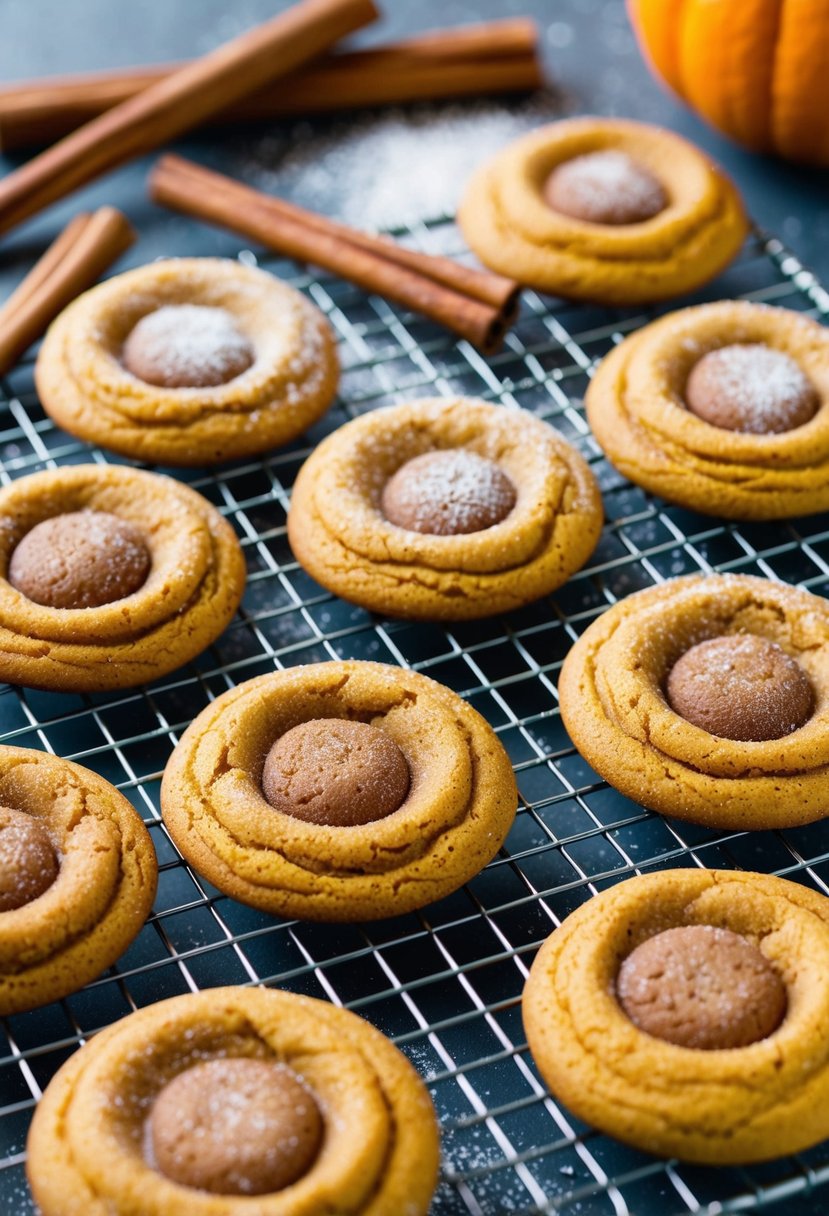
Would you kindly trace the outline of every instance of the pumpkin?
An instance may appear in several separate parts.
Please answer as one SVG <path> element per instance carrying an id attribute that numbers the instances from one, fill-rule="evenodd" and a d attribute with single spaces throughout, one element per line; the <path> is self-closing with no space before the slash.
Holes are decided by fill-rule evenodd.
<path id="1" fill-rule="evenodd" d="M 718 129 L 751 149 L 776 153 L 787 159 L 829 165 L 829 0 L 628 0 L 628 9 L 643 51 L 657 74 L 696 111 Z"/>

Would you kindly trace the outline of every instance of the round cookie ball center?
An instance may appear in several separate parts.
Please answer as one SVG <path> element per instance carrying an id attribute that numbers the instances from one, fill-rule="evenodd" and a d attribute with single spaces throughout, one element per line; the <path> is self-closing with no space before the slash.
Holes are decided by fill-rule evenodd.
<path id="1" fill-rule="evenodd" d="M 24 812 L 0 806 L 0 912 L 19 908 L 42 895 L 56 879 L 59 871 L 58 857 L 49 832 L 41 820 Z"/>
<path id="2" fill-rule="evenodd" d="M 395 741 L 383 730 L 364 723 L 340 719 L 317 719 L 296 726 L 280 737 L 271 748 L 265 762 L 262 778 L 263 794 L 274 809 L 299 819 L 323 825 L 350 827 L 379 820 L 398 810 L 408 795 L 411 778 L 408 762 Z"/>
<path id="3" fill-rule="evenodd" d="M 403 464 L 384 486 L 381 498 L 381 511 L 392 524 L 407 530 L 436 535 L 461 535 L 485 530 L 503 521 L 515 506 L 517 495 L 512 481 L 497 463 L 461 448 L 427 452 Z"/>
<path id="4" fill-rule="evenodd" d="M 685 403 L 692 413 L 719 428 L 750 434 L 778 434 L 800 427 L 813 417 L 819 406 L 819 398 L 815 388 L 797 363 L 784 353 L 762 344 L 738 344 L 723 347 L 705 354 L 692 368 L 685 389 Z"/>
<path id="5" fill-rule="evenodd" d="M 253 346 L 237 326 L 233 315 L 224 308 L 195 305 L 166 305 L 142 317 L 129 334 L 123 346 L 122 359 L 127 370 L 143 381 L 160 387 L 181 388 L 209 387 L 224 384 L 242 374 L 253 364 L 255 357 Z"/>
<path id="6" fill-rule="evenodd" d="M 661 182 L 647 168 L 625 153 L 617 150 L 605 150 L 576 157 L 557 165 L 543 184 L 542 195 L 549 208 L 569 217 L 597 224 L 618 225 L 640 223 L 663 211 L 668 203 L 667 194 Z"/>
<path id="7" fill-rule="evenodd" d="M 711 1050 L 743 1047 L 767 1037 L 781 1024 L 787 1008 L 786 988 L 781 978 L 758 948 L 741 935 L 714 926 L 699 925 L 668 929 L 643 942 L 623 962 L 616 981 L 617 996 L 624 1011 L 638 1028 L 653 1036 L 683 1047 Z"/>
<path id="8" fill-rule="evenodd" d="M 318 1153 L 323 1135 L 323 1119 L 313 1094 L 296 1073 L 285 1065 L 252 1058 L 220 1058 L 200 1063 L 179 1074 L 159 1092 L 148 1118 L 154 1165 L 168 1178 L 181 1185 L 221 1195 L 259 1195 L 279 1191 L 306 1175 Z"/>
<path id="9" fill-rule="evenodd" d="M 715 736 L 736 741 L 766 741 L 784 737 L 801 727 L 813 713 L 814 693 L 808 677 L 798 662 L 785 653 L 779 645 L 757 635 L 739 634 L 717 637 L 691 647 L 675 664 L 668 675 L 666 693 L 669 705 L 677 714 Z"/>
<path id="10" fill-rule="evenodd" d="M 24 536 L 12 552 L 7 579 L 15 588 L 32 601 L 48 607 L 71 609 L 96 607 L 119 600 L 136 592 L 146 581 L 151 565 L 150 554 L 141 532 L 130 522 L 106 512 L 86 510 L 59 515 L 39 523 Z"/>

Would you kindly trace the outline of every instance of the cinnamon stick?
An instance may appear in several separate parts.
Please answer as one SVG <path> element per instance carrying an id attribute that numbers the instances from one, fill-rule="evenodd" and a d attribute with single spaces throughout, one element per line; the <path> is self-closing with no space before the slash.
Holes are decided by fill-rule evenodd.
<path id="1" fill-rule="evenodd" d="M 328 55 L 216 114 L 217 122 L 240 122 L 418 100 L 532 90 L 544 83 L 537 53 L 537 28 L 529 18 L 505 19 L 426 34 L 373 49 Z M 169 64 L 23 82 L 0 88 L 0 150 L 52 142 L 179 69 L 183 64 Z"/>
<path id="2" fill-rule="evenodd" d="M 370 292 L 380 294 L 440 322 L 489 354 L 497 349 L 515 315 L 519 288 L 514 281 L 459 265 L 449 259 L 416 253 L 384 238 L 374 237 L 267 195 L 174 155 L 162 157 L 151 173 L 149 188 L 153 200 L 195 217 L 227 227 L 297 260 L 310 262 L 335 273 Z"/>
<path id="3" fill-rule="evenodd" d="M 120 211 L 107 205 L 92 214 L 82 213 L 74 217 L 0 309 L 0 375 L 5 374 L 29 346 L 40 337 L 57 314 L 80 293 L 95 283 L 100 276 L 135 240 L 134 230 Z"/>
<path id="4" fill-rule="evenodd" d="M 43 207 L 104 172 L 188 130 L 224 108 L 317 55 L 345 35 L 377 17 L 373 0 L 302 0 L 285 12 L 183 67 L 79 128 L 0 182 L 0 234 L 31 216 Z"/>

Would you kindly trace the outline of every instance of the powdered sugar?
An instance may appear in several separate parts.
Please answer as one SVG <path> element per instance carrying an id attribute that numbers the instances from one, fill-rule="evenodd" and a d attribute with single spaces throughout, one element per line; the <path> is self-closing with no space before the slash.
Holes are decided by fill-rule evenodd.
<path id="1" fill-rule="evenodd" d="M 666 193 L 658 179 L 624 152 L 617 150 L 603 150 L 574 158 L 559 165 L 548 179 L 545 194 L 551 206 L 569 215 L 593 222 L 619 224 L 641 222 L 663 210 L 667 201 Z"/>
<path id="2" fill-rule="evenodd" d="M 383 511 L 391 522 L 417 532 L 444 535 L 468 534 L 491 527 L 505 518 L 515 504 L 516 496 L 513 484 L 498 465 L 466 449 L 460 448 L 425 453 L 402 466 L 385 487 L 382 498 Z"/>
<path id="3" fill-rule="evenodd" d="M 165 305 L 146 315 L 137 324 L 125 343 L 124 360 L 127 368 L 140 378 L 152 383 L 176 387 L 215 385 L 224 383 L 245 371 L 255 359 L 249 340 L 239 330 L 232 315 L 222 308 L 193 305 Z"/>
<path id="4" fill-rule="evenodd" d="M 759 343 L 726 346 L 711 352 L 696 364 L 689 377 L 686 393 L 688 405 L 691 410 L 715 425 L 745 433 L 758 434 L 781 433 L 802 425 L 812 417 L 818 404 L 816 394 L 809 380 L 796 362 L 783 352 Z"/>

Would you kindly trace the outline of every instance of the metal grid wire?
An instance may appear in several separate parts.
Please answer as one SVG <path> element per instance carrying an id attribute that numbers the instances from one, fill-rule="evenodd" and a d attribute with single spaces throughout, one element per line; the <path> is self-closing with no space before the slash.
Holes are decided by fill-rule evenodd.
<path id="1" fill-rule="evenodd" d="M 823 825 L 769 833 L 719 833 L 652 815 L 606 786 L 572 748 L 557 713 L 556 682 L 560 662 L 578 634 L 618 598 L 671 576 L 714 569 L 759 574 L 822 591 L 829 587 L 829 516 L 737 527 L 666 505 L 625 482 L 606 462 L 589 433 L 580 402 L 594 362 L 649 317 L 574 305 L 551 306 L 531 293 L 502 353 L 489 361 L 428 323 L 332 278 L 311 276 L 273 257 L 262 263 L 309 294 L 338 331 L 344 373 L 339 405 L 299 446 L 209 473 L 179 473 L 220 508 L 237 530 L 248 560 L 249 580 L 241 612 L 226 633 L 196 662 L 147 688 L 88 697 L 0 687 L 0 740 L 51 751 L 97 770 L 131 798 L 150 829 L 161 867 L 155 913 L 115 968 L 81 992 L 46 1008 L 0 1022 L 0 1212 L 23 1216 L 33 1212 L 23 1173 L 25 1135 L 36 1100 L 60 1064 L 95 1030 L 141 1006 L 169 996 L 215 985 L 266 983 L 346 1005 L 390 1035 L 427 1080 L 442 1123 L 444 1164 L 433 1216 L 550 1212 L 647 1216 L 746 1211 L 788 1199 L 788 1211 L 825 1211 L 821 1185 L 829 1182 L 829 1145 L 752 1169 L 707 1169 L 658 1160 L 619 1144 L 582 1124 L 549 1097 L 528 1053 L 520 1019 L 520 994 L 536 949 L 562 918 L 593 894 L 635 873 L 680 866 L 742 867 L 781 874 L 829 895 L 829 837 Z M 515 825 L 500 856 L 462 891 L 413 915 L 364 925 L 327 926 L 280 921 L 223 897 L 182 862 L 159 820 L 160 772 L 183 729 L 210 700 L 237 683 L 275 668 L 336 658 L 371 659 L 412 667 L 457 690 L 491 722 L 515 764 L 522 799 Z M 297 566 L 286 541 L 285 520 L 291 483 L 313 444 L 347 418 L 407 397 L 464 393 L 523 407 L 550 422 L 589 459 L 603 491 L 607 523 L 593 561 L 554 596 L 505 617 L 449 627 L 377 619 L 328 595 Z M 44 416 L 33 390 L 31 359 L 7 378 L 0 401 L 0 480 L 4 483 L 40 468 L 113 458 L 67 437 Z M 829 316 L 829 296 L 777 240 L 754 236 L 732 268 L 698 298 L 744 297 Z M 397 234 L 424 250 L 466 256 L 455 227 L 446 219 Z"/>

